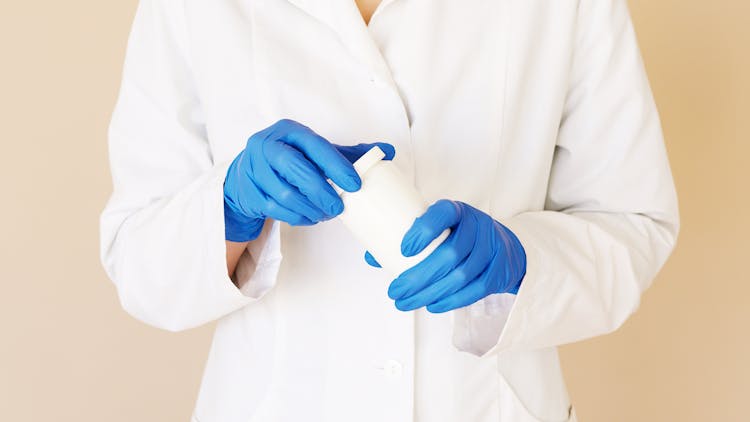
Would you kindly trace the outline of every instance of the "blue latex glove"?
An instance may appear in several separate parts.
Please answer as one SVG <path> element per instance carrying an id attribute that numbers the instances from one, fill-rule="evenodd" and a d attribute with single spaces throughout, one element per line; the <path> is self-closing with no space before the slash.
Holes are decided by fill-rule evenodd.
<path id="1" fill-rule="evenodd" d="M 406 311 L 414 310 L 425 306 L 429 312 L 440 313 L 467 306 L 491 294 L 500 293 L 517 293 L 526 271 L 526 254 L 517 237 L 507 228 L 484 213 L 462 202 L 440 200 L 428 208 L 425 214 L 417 219 L 404 236 L 401 247 L 403 256 L 413 256 L 418 254 L 447 228 L 451 228 L 451 233 L 445 241 L 420 263 L 407 270 L 391 283 L 388 294 L 399 310 Z M 372 265 L 380 266 L 368 252 L 364 258 Z"/>
<path id="2" fill-rule="evenodd" d="M 394 147 L 386 143 L 362 144 L 354 146 L 338 146 L 330 143 L 307 127 L 297 122 L 285 119 L 251 136 L 244 149 L 234 160 L 228 170 L 224 185 L 225 240 L 240 242 L 254 240 L 260 233 L 267 217 L 294 225 L 310 225 L 333 218 L 343 212 L 344 204 L 325 178 L 331 179 L 336 185 L 349 192 L 358 191 L 361 186 L 361 180 L 351 164 L 374 145 L 379 146 L 386 154 L 386 159 L 392 159 L 395 152 Z"/>

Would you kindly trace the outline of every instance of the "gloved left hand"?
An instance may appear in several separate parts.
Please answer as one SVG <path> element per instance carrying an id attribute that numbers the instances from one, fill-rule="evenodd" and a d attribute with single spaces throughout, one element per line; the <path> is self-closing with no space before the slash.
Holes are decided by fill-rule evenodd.
<path id="1" fill-rule="evenodd" d="M 429 312 L 441 313 L 469 305 L 491 294 L 500 293 L 517 293 L 526 271 L 526 253 L 518 238 L 507 228 L 488 215 L 462 202 L 441 200 L 428 208 L 425 214 L 417 219 L 404 236 L 401 246 L 402 254 L 407 257 L 417 255 L 446 229 L 450 228 L 451 232 L 447 239 L 425 259 L 400 275 L 389 285 L 388 294 L 399 310 L 410 311 L 425 306 Z M 369 252 L 365 258 L 370 265 L 379 266 Z"/>

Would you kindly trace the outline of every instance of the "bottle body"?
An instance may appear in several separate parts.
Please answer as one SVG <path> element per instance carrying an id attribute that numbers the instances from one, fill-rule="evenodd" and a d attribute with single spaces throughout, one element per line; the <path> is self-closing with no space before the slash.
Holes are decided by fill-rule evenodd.
<path id="1" fill-rule="evenodd" d="M 393 162 L 382 160 L 383 154 L 379 148 L 375 147 L 354 164 L 362 180 L 361 190 L 354 192 L 342 192 L 341 197 L 345 208 L 339 218 L 358 240 L 375 258 L 383 268 L 395 276 L 418 263 L 432 252 L 449 234 L 448 229 L 444 232 L 419 254 L 412 257 L 404 257 L 401 253 L 401 243 L 404 235 L 413 224 L 415 219 L 423 215 L 428 207 L 419 193 L 403 176 Z"/>

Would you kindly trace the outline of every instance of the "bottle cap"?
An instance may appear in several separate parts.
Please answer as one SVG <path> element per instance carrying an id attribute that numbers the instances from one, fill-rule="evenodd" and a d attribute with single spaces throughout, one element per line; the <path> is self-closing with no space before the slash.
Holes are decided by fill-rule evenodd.
<path id="1" fill-rule="evenodd" d="M 368 170 L 387 156 L 378 146 L 375 146 L 372 148 L 358 159 L 353 165 L 354 169 L 358 173 L 360 177 L 363 177 Z"/>

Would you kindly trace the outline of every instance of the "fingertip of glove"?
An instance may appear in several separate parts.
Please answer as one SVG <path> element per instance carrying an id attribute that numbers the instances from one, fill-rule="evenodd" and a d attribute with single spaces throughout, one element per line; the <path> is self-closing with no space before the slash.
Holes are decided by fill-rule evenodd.
<path id="1" fill-rule="evenodd" d="M 404 257 L 411 257 L 418 254 L 423 248 L 420 234 L 416 228 L 412 227 L 406 234 L 403 239 L 401 245 L 401 252 Z"/>
<path id="2" fill-rule="evenodd" d="M 376 145 L 383 151 L 385 155 L 384 160 L 393 160 L 395 156 L 396 152 L 394 146 L 388 143 L 384 142 L 377 142 Z"/>
<path id="3" fill-rule="evenodd" d="M 382 267 L 372 255 L 367 251 L 364 256 L 365 261 L 371 266 L 377 268 L 382 268 Z"/>
<path id="4" fill-rule="evenodd" d="M 446 307 L 444 305 L 442 306 L 436 306 L 435 304 L 431 304 L 431 305 L 426 306 L 426 310 L 431 313 L 436 314 L 443 313 L 447 311 Z"/>

